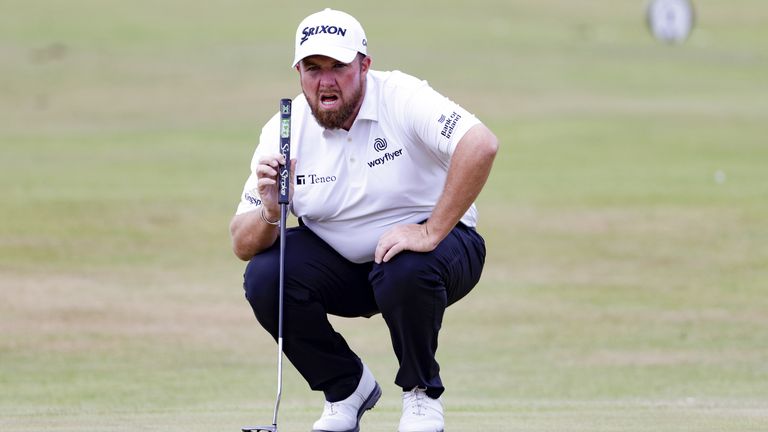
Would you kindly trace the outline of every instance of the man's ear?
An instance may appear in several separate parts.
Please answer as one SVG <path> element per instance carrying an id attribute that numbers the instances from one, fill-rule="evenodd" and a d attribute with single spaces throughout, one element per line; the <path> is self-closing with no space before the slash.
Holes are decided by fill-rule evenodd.
<path id="1" fill-rule="evenodd" d="M 366 73 L 370 68 L 370 66 L 372 62 L 372 60 L 370 56 L 365 56 L 365 57 L 361 59 L 360 64 L 361 72 Z"/>

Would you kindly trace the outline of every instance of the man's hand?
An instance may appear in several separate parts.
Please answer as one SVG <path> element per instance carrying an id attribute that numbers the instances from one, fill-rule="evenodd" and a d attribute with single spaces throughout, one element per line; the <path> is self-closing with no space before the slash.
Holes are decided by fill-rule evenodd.
<path id="1" fill-rule="evenodd" d="M 477 197 L 487 179 L 498 148 L 498 143 L 494 134 L 482 124 L 476 124 L 459 141 L 453 155 L 443 191 L 428 220 L 421 225 L 411 224 L 394 227 L 381 236 L 375 251 L 374 258 L 376 263 L 387 262 L 403 250 L 419 252 L 431 252 L 443 240 L 458 223 Z"/>
<path id="2" fill-rule="evenodd" d="M 285 158 L 280 154 L 264 155 L 260 159 L 256 171 L 258 182 L 258 192 L 264 206 L 265 216 L 271 220 L 279 220 L 280 214 L 278 202 L 278 173 L 279 165 L 285 164 Z M 296 160 L 291 160 L 291 182 L 293 187 L 293 179 L 295 174 Z M 291 196 L 294 188 L 290 187 Z"/>
<path id="3" fill-rule="evenodd" d="M 257 189 L 262 202 L 263 213 L 259 210 L 247 212 L 234 216 L 230 223 L 230 234 L 232 238 L 232 244 L 235 255 L 244 261 L 248 261 L 256 254 L 273 245 L 279 235 L 275 225 L 266 223 L 263 218 L 269 221 L 278 221 L 281 217 L 278 201 L 278 172 L 279 166 L 284 160 L 283 156 L 277 154 L 262 156 L 256 169 L 257 181 Z M 297 165 L 296 159 L 291 159 L 291 184 L 295 186 L 295 169 Z M 290 190 L 292 200 L 294 190 L 292 186 Z"/>
<path id="4" fill-rule="evenodd" d="M 375 252 L 375 261 L 378 265 L 383 262 L 387 262 L 399 253 L 405 250 L 417 252 L 429 252 L 433 250 L 437 247 L 439 240 L 435 240 L 429 232 L 427 221 L 423 224 L 415 224 L 399 225 L 392 228 L 383 234 L 379 240 Z"/>

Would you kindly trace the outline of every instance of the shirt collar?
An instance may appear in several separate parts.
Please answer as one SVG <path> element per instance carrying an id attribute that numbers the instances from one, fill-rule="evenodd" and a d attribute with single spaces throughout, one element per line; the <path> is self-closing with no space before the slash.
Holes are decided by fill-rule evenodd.
<path id="1" fill-rule="evenodd" d="M 365 93 L 361 107 L 355 120 L 367 120 L 378 121 L 378 105 L 379 94 L 378 83 L 371 75 L 371 70 L 369 70 L 366 76 L 366 88 Z"/>

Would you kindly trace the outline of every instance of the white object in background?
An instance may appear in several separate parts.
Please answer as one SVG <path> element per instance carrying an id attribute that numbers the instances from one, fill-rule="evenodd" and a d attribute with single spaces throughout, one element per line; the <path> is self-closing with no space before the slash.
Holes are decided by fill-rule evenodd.
<path id="1" fill-rule="evenodd" d="M 651 32 L 656 39 L 670 43 L 678 43 L 687 39 L 694 27 L 695 15 L 693 6 L 690 0 L 652 0 L 649 4 L 647 10 L 647 23 Z"/>
<path id="2" fill-rule="evenodd" d="M 715 182 L 718 184 L 724 184 L 727 178 L 726 173 L 722 170 L 717 170 L 715 173 Z"/>

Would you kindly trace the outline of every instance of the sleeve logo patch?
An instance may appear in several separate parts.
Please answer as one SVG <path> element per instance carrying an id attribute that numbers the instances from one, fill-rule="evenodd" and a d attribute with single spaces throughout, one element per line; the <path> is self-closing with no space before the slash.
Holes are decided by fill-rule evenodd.
<path id="1" fill-rule="evenodd" d="M 443 137 L 450 139 L 456 125 L 461 118 L 461 115 L 454 111 L 445 121 L 441 134 Z M 444 119 L 445 116 L 441 116 L 441 120 Z"/>
<path id="2" fill-rule="evenodd" d="M 245 200 L 256 206 L 261 205 L 262 201 L 258 198 L 256 196 L 252 195 L 252 192 L 246 192 L 243 197 Z"/>

